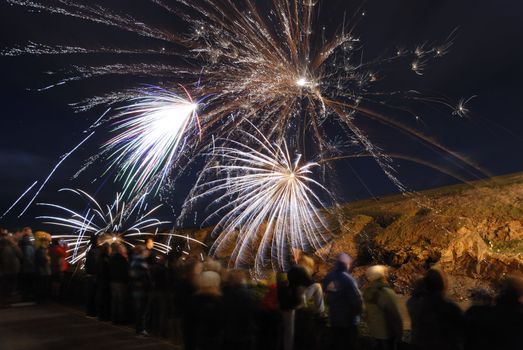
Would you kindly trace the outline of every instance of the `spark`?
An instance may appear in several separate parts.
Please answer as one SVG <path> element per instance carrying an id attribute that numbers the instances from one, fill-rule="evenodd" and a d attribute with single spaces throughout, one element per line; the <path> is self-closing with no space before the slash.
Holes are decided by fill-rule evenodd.
<path id="1" fill-rule="evenodd" d="M 467 117 L 470 111 L 467 107 L 468 102 L 469 102 L 476 97 L 478 96 L 474 95 L 466 99 L 465 98 L 461 98 L 458 102 L 452 114 L 460 117 L 463 118 Z"/>

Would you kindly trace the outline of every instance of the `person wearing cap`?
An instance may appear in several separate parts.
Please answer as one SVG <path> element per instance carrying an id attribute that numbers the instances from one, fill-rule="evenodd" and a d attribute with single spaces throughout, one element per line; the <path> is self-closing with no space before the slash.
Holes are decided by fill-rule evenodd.
<path id="1" fill-rule="evenodd" d="M 340 253 L 337 258 L 333 270 L 327 274 L 322 283 L 323 289 L 325 292 L 327 304 L 329 305 L 329 318 L 332 335 L 332 349 L 354 349 L 357 338 L 357 326 L 363 307 L 361 295 L 356 282 L 349 272 L 352 264 L 352 259 L 347 253 Z"/>
<path id="2" fill-rule="evenodd" d="M 368 326 L 369 335 L 372 340 L 373 349 L 386 350 L 396 349 L 397 344 L 401 339 L 403 331 L 402 319 L 400 314 L 397 296 L 386 280 L 387 272 L 387 268 L 382 265 L 376 265 L 368 268 L 366 272 L 366 277 L 369 283 L 363 294 L 363 298 L 365 307 L 365 319 Z"/>

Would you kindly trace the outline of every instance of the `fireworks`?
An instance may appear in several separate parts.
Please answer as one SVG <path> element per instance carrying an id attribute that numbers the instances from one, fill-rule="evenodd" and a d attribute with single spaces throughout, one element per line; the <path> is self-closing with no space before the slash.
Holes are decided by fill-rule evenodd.
<path id="1" fill-rule="evenodd" d="M 157 206 L 151 209 L 147 209 L 146 195 L 142 196 L 133 204 L 125 203 L 118 193 L 113 203 L 104 207 L 96 201 L 96 199 L 84 191 L 77 189 L 64 189 L 60 191 L 69 191 L 81 197 L 88 204 L 88 208 L 83 212 L 73 210 L 63 206 L 47 203 L 39 203 L 39 205 L 57 209 L 66 214 L 65 216 L 41 216 L 37 218 L 45 221 L 43 223 L 64 227 L 72 230 L 74 234 L 52 236 L 56 238 L 62 238 L 70 247 L 68 251 L 70 262 L 75 263 L 84 259 L 87 252 L 90 248 L 90 237 L 97 236 L 100 243 L 107 243 L 120 242 L 132 247 L 137 243 L 143 242 L 145 237 L 159 235 L 158 230 L 164 225 L 170 223 L 166 221 L 161 221 L 151 216 L 162 206 Z M 162 253 L 167 253 L 171 247 L 155 241 L 155 249 Z M 160 235 L 180 237 L 195 242 L 202 243 L 192 238 L 170 233 L 162 233 Z"/>
<path id="2" fill-rule="evenodd" d="M 234 199 L 221 207 L 219 212 L 228 211 L 218 224 L 222 230 L 214 249 L 222 247 L 235 230 L 239 232 L 233 257 L 236 264 L 241 264 L 254 242 L 260 241 L 255 261 L 257 267 L 265 266 L 267 254 L 282 269 L 291 249 L 318 249 L 324 242 L 325 223 L 320 211 L 323 206 L 311 187 L 326 190 L 308 175 L 317 164 L 291 157 L 287 145 L 327 166 L 333 149 L 332 140 L 340 136 L 351 141 L 350 156 L 371 156 L 390 180 L 401 191 L 407 190 L 397 177 L 391 157 L 370 139 L 361 121 L 366 119 L 413 139 L 420 145 L 444 154 L 461 169 L 477 174 L 478 166 L 395 117 L 406 110 L 397 100 L 407 100 L 413 103 L 435 102 L 451 109 L 453 115 L 467 116 L 469 99 L 462 99 L 456 104 L 441 98 L 425 98 L 416 91 L 381 91 L 378 83 L 389 65 L 402 65 L 406 73 L 422 76 L 430 63 L 446 54 L 452 45 L 454 32 L 441 42 L 425 43 L 411 49 L 397 49 L 379 59 L 364 56 L 364 43 L 356 34 L 356 25 L 366 13 L 357 8 L 351 18 L 344 18 L 337 31 L 327 30 L 321 25 L 317 0 L 273 0 L 262 10 L 255 1 L 209 0 L 194 1 L 180 0 L 150 0 L 150 6 L 171 14 L 183 31 L 175 33 L 99 1 L 86 3 L 78 0 L 7 0 L 9 3 L 111 27 L 138 35 L 152 46 L 139 49 L 116 45 L 93 47 L 31 43 L 3 50 L 2 55 L 90 55 L 100 53 L 112 54 L 113 63 L 75 65 L 49 76 L 58 78 L 39 90 L 63 86 L 69 83 L 109 76 L 139 77 L 163 88 L 143 90 L 128 89 L 103 93 L 73 104 L 76 111 L 86 111 L 101 105 L 109 105 L 116 113 L 97 121 L 96 126 L 111 123 L 116 134 L 102 146 L 102 151 L 91 159 L 109 160 L 108 169 L 115 169 L 125 195 L 138 195 L 164 189 L 175 168 L 178 175 L 199 155 L 209 154 L 204 172 L 214 171 L 227 177 L 206 183 L 217 187 L 207 190 L 207 195 L 220 191 L 226 193 L 217 200 Z M 92 227 L 87 217 L 74 213 L 74 229 L 106 230 L 104 225 Z M 210 152 L 216 139 L 227 139 L 230 145 Z M 181 83 L 187 89 L 185 98 L 175 94 Z M 419 119 L 418 114 L 406 112 L 414 121 Z M 226 160 L 227 165 L 215 165 L 221 159 Z M 200 182 L 192 193 L 204 186 Z"/>
<path id="3" fill-rule="evenodd" d="M 380 80 L 380 70 L 396 62 L 420 76 L 432 61 L 446 54 L 452 45 L 454 32 L 441 42 L 425 43 L 414 48 L 393 50 L 387 58 L 363 60 L 363 43 L 354 30 L 365 13 L 359 9 L 342 23 L 337 31 L 326 31 L 318 21 L 318 0 L 272 0 L 268 9 L 261 10 L 253 0 L 238 2 L 228 0 L 176 1 L 151 0 L 151 6 L 170 13 L 188 29 L 182 32 L 169 32 L 121 10 L 113 9 L 102 3 L 89 4 L 79 1 L 58 1 L 54 2 L 7 0 L 11 3 L 109 26 L 151 39 L 151 47 L 141 50 L 142 54 L 156 55 L 159 61 L 154 63 L 141 62 L 140 50 L 114 45 L 110 47 L 55 46 L 31 43 L 4 50 L 5 55 L 74 53 L 87 55 L 98 52 L 114 53 L 114 59 L 130 53 L 136 58 L 131 62 L 86 66 L 76 65 L 66 72 L 56 72 L 64 77 L 49 86 L 110 75 L 137 76 L 160 82 L 167 89 L 175 90 L 179 83 L 185 85 L 194 97 L 205 98 L 204 112 L 200 114 L 201 130 L 200 136 L 185 138 L 187 148 L 200 154 L 210 143 L 212 137 L 225 137 L 237 130 L 253 131 L 246 119 L 260 129 L 268 139 L 281 145 L 286 141 L 302 149 L 310 149 L 321 158 L 327 153 L 333 136 L 326 125 L 356 141 L 360 152 L 370 153 L 388 177 L 403 191 L 403 186 L 396 177 L 390 159 L 368 137 L 358 124 L 358 118 L 367 118 L 403 132 L 407 137 L 417 139 L 428 148 L 436 148 L 474 169 L 474 165 L 458 155 L 393 118 L 375 111 L 373 107 L 399 105 L 394 99 L 425 100 L 413 91 L 378 91 L 374 84 Z M 162 183 L 175 156 L 175 149 L 185 130 L 180 126 L 174 127 L 173 134 L 164 140 L 172 147 L 166 147 L 163 154 L 159 154 L 160 148 L 152 146 L 148 136 L 131 141 L 138 124 L 146 120 L 145 111 L 128 130 L 113 140 L 125 139 L 126 145 L 118 144 L 124 175 L 120 172 L 126 188 L 145 188 Z M 123 103 L 129 96 L 129 90 L 92 97 L 75 105 L 81 111 L 102 104 Z M 454 108 L 455 104 L 443 99 L 429 99 L 449 107 L 461 116 L 466 114 L 466 108 Z M 180 112 L 186 116 L 178 119 L 189 121 L 192 110 Z"/>
<path id="4" fill-rule="evenodd" d="M 118 134 L 103 146 L 110 154 L 109 159 L 113 159 L 111 164 L 120 166 L 120 171 L 118 178 L 124 179 L 124 192 L 128 191 L 137 192 L 152 185 L 160 186 L 171 170 L 177 155 L 183 147 L 183 141 L 191 122 L 197 119 L 196 112 L 197 105 L 190 100 L 183 99 L 166 91 L 156 90 L 150 96 L 139 98 L 131 105 L 126 107 L 116 118 L 114 132 Z"/>
<path id="5" fill-rule="evenodd" d="M 235 266 L 247 266 L 250 259 L 255 262 L 255 270 L 259 271 L 271 263 L 272 267 L 285 271 L 288 266 L 288 260 L 294 250 L 313 252 L 318 250 L 326 243 L 329 231 L 323 214 L 320 209 L 325 210 L 321 200 L 313 190 L 313 186 L 328 193 L 325 188 L 311 177 L 312 170 L 319 165 L 313 162 L 303 162 L 300 155 L 292 157 L 286 145 L 271 144 L 262 134 L 258 137 L 245 133 L 246 138 L 253 142 L 257 149 L 236 141 L 226 141 L 233 146 L 216 147 L 215 151 L 224 163 L 210 166 L 204 171 L 222 178 L 205 182 L 197 186 L 197 191 L 203 189 L 203 193 L 193 196 L 192 201 L 210 195 L 220 194 L 216 201 L 220 205 L 213 215 L 220 218 L 219 222 L 212 233 L 219 234 L 211 250 L 215 252 L 226 250 L 231 243 L 235 246 L 230 258 Z"/>

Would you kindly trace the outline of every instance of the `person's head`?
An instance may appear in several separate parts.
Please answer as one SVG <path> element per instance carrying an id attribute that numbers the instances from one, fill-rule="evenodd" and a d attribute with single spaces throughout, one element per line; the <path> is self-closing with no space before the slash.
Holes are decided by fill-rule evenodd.
<path id="1" fill-rule="evenodd" d="M 222 269 L 221 263 L 217 260 L 212 259 L 211 257 L 207 257 L 204 263 L 203 269 L 206 271 L 213 271 L 219 274 L 221 273 Z"/>
<path id="2" fill-rule="evenodd" d="M 221 280 L 220 276 L 217 272 L 213 271 L 205 271 L 200 274 L 197 280 L 197 286 L 199 294 L 211 294 L 218 295 L 221 293 L 220 286 Z"/>
<path id="3" fill-rule="evenodd" d="M 35 248 L 48 248 L 50 244 L 51 240 L 51 236 L 49 233 L 42 231 L 36 231 L 34 237 L 35 235 L 35 240 L 34 244 Z"/>
<path id="4" fill-rule="evenodd" d="M 482 288 L 475 288 L 470 290 L 469 295 L 472 304 L 475 305 L 491 305 L 493 301 L 493 298 L 491 294 L 486 289 Z"/>
<path id="5" fill-rule="evenodd" d="M 153 237 L 149 236 L 145 239 L 145 245 L 146 249 L 151 250 L 154 248 L 154 241 Z"/>
<path id="6" fill-rule="evenodd" d="M 314 260 L 310 257 L 303 254 L 299 257 L 298 264 L 306 269 L 306 270 L 310 277 L 311 276 L 314 274 L 315 268 L 315 264 Z"/>
<path id="7" fill-rule="evenodd" d="M 31 237 L 33 234 L 31 227 L 25 227 L 22 229 L 22 233 L 24 237 Z"/>
<path id="8" fill-rule="evenodd" d="M 110 255 L 111 253 L 111 246 L 110 244 L 106 242 L 107 243 L 102 244 L 101 249 L 103 255 Z"/>
<path id="9" fill-rule="evenodd" d="M 340 253 L 337 257 L 335 266 L 336 270 L 347 271 L 351 268 L 353 260 L 351 256 L 345 253 Z"/>
<path id="10" fill-rule="evenodd" d="M 383 265 L 375 265 L 368 268 L 365 273 L 366 277 L 369 282 L 371 282 L 379 280 L 386 280 L 387 272 L 387 267 Z"/>
<path id="11" fill-rule="evenodd" d="M 111 250 L 112 254 L 120 254 L 120 246 L 122 245 L 116 242 L 115 242 L 111 244 Z"/>
<path id="12" fill-rule="evenodd" d="M 97 247 L 98 245 L 98 236 L 94 235 L 93 234 L 90 238 L 89 243 L 91 246 L 92 247 Z"/>
<path id="13" fill-rule="evenodd" d="M 428 293 L 437 294 L 442 294 L 446 292 L 447 288 L 447 280 L 445 274 L 440 270 L 432 268 L 427 271 L 423 279 L 424 288 Z"/>
<path id="14" fill-rule="evenodd" d="M 520 275 L 510 275 L 503 279 L 498 289 L 499 290 L 498 295 L 496 299 L 497 305 L 512 306 L 516 307 L 523 304 L 523 277 Z"/>
<path id="15" fill-rule="evenodd" d="M 247 276 L 244 270 L 236 269 L 228 271 L 227 276 L 227 285 L 230 287 L 243 287 L 247 286 Z"/>

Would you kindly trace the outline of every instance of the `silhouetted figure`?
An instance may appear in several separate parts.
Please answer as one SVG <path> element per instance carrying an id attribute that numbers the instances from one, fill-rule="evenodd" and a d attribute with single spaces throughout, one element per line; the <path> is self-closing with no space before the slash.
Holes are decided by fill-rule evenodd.
<path id="1" fill-rule="evenodd" d="M 329 317 L 332 334 L 332 348 L 337 350 L 340 349 L 354 349 L 357 337 L 357 326 L 362 310 L 362 298 L 356 282 L 350 274 L 349 271 L 352 264 L 352 259 L 348 254 L 342 253 L 337 258 L 334 268 L 324 279 L 322 284 L 325 292 L 327 302 L 329 306 Z"/>
<path id="2" fill-rule="evenodd" d="M 148 264 L 146 260 L 148 257 L 149 251 L 143 246 L 137 245 L 139 246 L 135 246 L 133 258 L 130 267 L 130 288 L 134 306 L 135 320 L 135 328 L 136 334 L 142 337 L 148 336 L 148 333 L 146 329 L 146 311 L 148 296 L 151 286 L 151 278 Z"/>
<path id="3" fill-rule="evenodd" d="M 510 276 L 502 281 L 493 311 L 494 327 L 492 331 L 494 335 L 494 342 L 498 349 L 521 349 L 523 345 L 523 278 L 520 276 Z"/>
<path id="4" fill-rule="evenodd" d="M 188 314 L 189 332 L 190 341 L 187 343 L 194 348 L 185 347 L 188 350 L 219 350 L 223 349 L 223 335 L 224 317 L 226 314 L 224 307 L 220 289 L 220 275 L 213 271 L 204 271 L 198 279 L 198 290 L 192 297 L 190 301 L 190 308 L 191 312 Z"/>
<path id="5" fill-rule="evenodd" d="M 35 247 L 35 256 L 34 260 L 37 279 L 36 288 L 36 300 L 39 302 L 44 302 L 48 300 L 51 289 L 51 259 L 49 253 L 49 248 L 51 237 L 48 233 L 41 231 L 37 231 L 35 234 L 34 249 Z"/>
<path id="6" fill-rule="evenodd" d="M 412 297 L 408 300 L 407 305 L 412 324 L 412 342 L 417 348 L 425 350 L 448 349 L 448 350 L 461 349 L 463 344 L 464 324 L 464 319 L 460 308 L 453 302 L 447 299 L 446 294 L 447 284 L 444 276 L 441 271 L 434 269 L 430 269 L 426 274 L 421 282 L 420 289 L 414 292 Z"/>
<path id="7" fill-rule="evenodd" d="M 146 314 L 148 327 L 154 334 L 161 335 L 166 335 L 167 331 L 166 327 L 168 312 L 168 294 L 169 288 L 167 268 L 165 261 L 165 257 L 158 255 L 155 259 L 153 263 L 149 263 L 149 267 L 151 276 L 151 289 L 148 298 Z"/>
<path id="8" fill-rule="evenodd" d="M 127 253 L 125 247 L 121 244 L 113 243 L 111 247 L 112 253 L 109 260 L 110 283 L 111 299 L 111 321 L 116 324 L 121 324 L 125 322 L 127 314 L 126 312 L 127 292 L 129 277 L 129 264 L 127 258 Z"/>
<path id="9" fill-rule="evenodd" d="M 108 243 L 104 243 L 101 247 L 100 255 L 97 261 L 96 272 L 97 293 L 96 294 L 96 306 L 98 319 L 102 321 L 106 321 L 110 320 L 110 310 L 111 312 L 110 304 L 111 300 L 110 293 L 110 262 L 111 248 Z"/>
<path id="10" fill-rule="evenodd" d="M 301 255 L 298 261 L 297 267 L 299 268 L 301 278 L 295 283 L 296 287 L 300 302 L 296 308 L 295 321 L 295 332 L 294 349 L 313 350 L 320 348 L 320 339 L 325 329 L 326 320 L 324 316 L 325 308 L 323 297 L 323 290 L 321 284 L 315 283 L 312 277 L 315 269 L 315 264 L 313 259 L 305 255 Z"/>
<path id="11" fill-rule="evenodd" d="M 260 306 L 259 331 L 259 337 L 257 343 L 257 350 L 275 350 L 280 348 L 278 346 L 281 342 L 282 333 L 281 326 L 281 315 L 279 310 L 278 289 L 276 281 L 276 273 L 271 272 L 266 281 L 265 292 L 262 297 Z"/>
<path id="12" fill-rule="evenodd" d="M 494 349 L 496 348 L 495 339 L 493 332 L 495 325 L 493 303 L 493 299 L 487 291 L 482 289 L 476 289 L 471 291 L 470 298 L 472 304 L 465 313 L 465 350 L 481 350 Z"/>
<path id="13" fill-rule="evenodd" d="M 22 295 L 24 299 L 30 299 L 34 294 L 36 277 L 35 262 L 35 250 L 33 244 L 33 235 L 31 227 L 26 227 L 22 229 L 21 234 L 22 236 L 19 242 L 19 246 L 23 256 L 22 260 L 20 273 L 19 284 Z"/>
<path id="14" fill-rule="evenodd" d="M 53 298 L 61 299 L 62 295 L 62 286 L 64 278 L 65 273 L 68 268 L 67 255 L 67 248 L 65 244 L 60 240 L 55 238 L 51 242 L 51 246 L 49 252 L 51 263 L 51 289 Z"/>
<path id="15" fill-rule="evenodd" d="M 96 278 L 98 261 L 101 253 L 101 250 L 98 245 L 98 239 L 94 234 L 90 239 L 89 246 L 88 250 L 86 254 L 85 266 L 86 280 L 86 315 L 89 317 L 96 317 L 97 313 L 96 306 L 97 282 Z"/>
<path id="16" fill-rule="evenodd" d="M 258 313 L 258 308 L 247 286 L 247 278 L 245 272 L 241 270 L 233 270 L 229 271 L 226 283 L 223 289 L 223 300 L 225 309 L 224 318 L 224 349 L 231 350 L 254 350 L 255 344 L 258 327 L 257 322 Z"/>
<path id="17" fill-rule="evenodd" d="M 7 232 L 0 232 L 0 306 L 4 304 L 8 303 L 16 288 L 17 277 L 21 266 L 22 254 L 19 248 L 14 242 L 14 238 L 10 237 Z"/>
<path id="18" fill-rule="evenodd" d="M 392 350 L 397 348 L 397 343 L 401 340 L 403 332 L 403 324 L 399 308 L 399 303 L 396 294 L 389 285 L 386 279 L 386 275 L 387 271 L 385 266 L 377 265 L 367 269 L 366 274 L 369 284 L 363 294 L 363 298 L 365 306 L 365 319 L 368 326 L 369 335 L 372 340 L 373 349 L 380 350 Z"/>
<path id="19" fill-rule="evenodd" d="M 203 268 L 203 264 L 199 261 L 195 259 L 190 259 L 179 267 L 179 274 L 177 274 L 173 286 L 175 291 L 174 300 L 175 315 L 181 319 L 181 329 L 183 336 L 184 348 L 190 350 L 195 349 L 196 345 L 194 342 L 196 340 L 192 337 L 191 322 L 191 315 L 192 311 L 190 302 L 194 293 L 196 293 L 199 278 Z"/>

